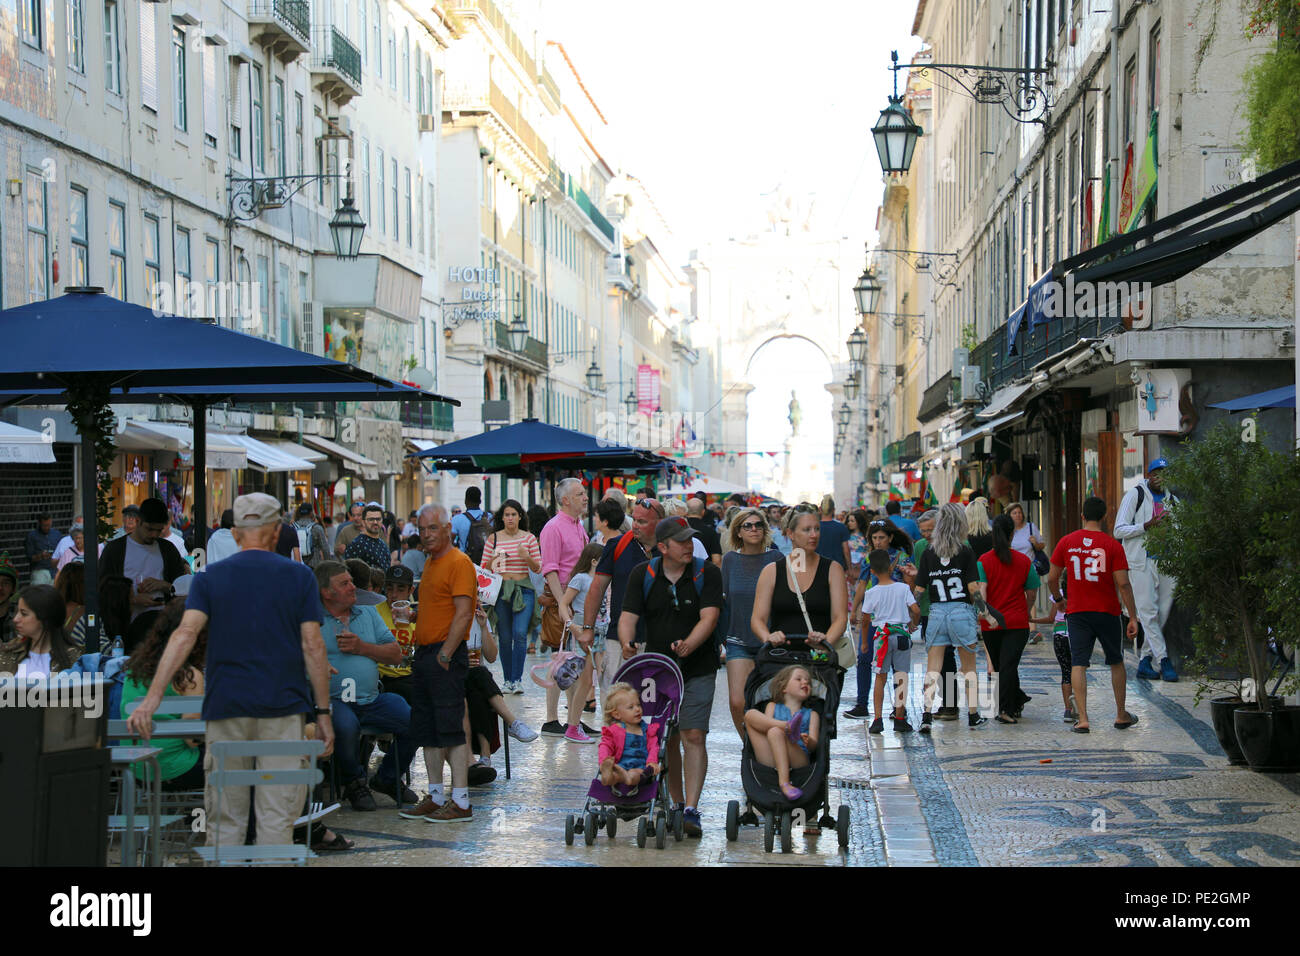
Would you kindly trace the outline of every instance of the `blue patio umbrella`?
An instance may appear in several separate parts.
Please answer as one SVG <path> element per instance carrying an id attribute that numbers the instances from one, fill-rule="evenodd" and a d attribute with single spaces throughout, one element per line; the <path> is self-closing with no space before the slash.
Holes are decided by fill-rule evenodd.
<path id="1" fill-rule="evenodd" d="M 530 419 L 416 453 L 409 457 L 427 460 L 441 470 L 455 470 L 460 472 L 501 474 L 516 477 L 527 477 L 534 467 L 546 467 L 564 470 L 587 470 L 648 472 L 660 470 L 670 464 L 668 459 L 644 450 L 618 444 L 581 432 Z"/>
<path id="2" fill-rule="evenodd" d="M 194 408 L 194 422 L 204 422 L 209 404 L 236 397 L 269 400 L 348 400 L 371 399 L 437 401 L 458 405 L 456 400 L 410 388 L 363 369 L 217 326 L 213 322 L 164 314 L 108 296 L 99 287 L 77 287 L 56 298 L 0 311 L 0 334 L 7 347 L 0 352 L 0 402 L 63 401 L 68 390 L 90 385 L 108 389 L 109 401 L 144 401 L 177 398 Z M 98 649 L 97 586 L 98 521 L 91 521 L 86 530 L 85 562 L 86 568 L 87 649 Z M 206 428 L 194 428 L 195 518 L 197 526 L 207 527 L 205 486 Z M 95 452 L 83 438 L 82 470 L 83 510 L 87 516 L 97 515 Z"/>

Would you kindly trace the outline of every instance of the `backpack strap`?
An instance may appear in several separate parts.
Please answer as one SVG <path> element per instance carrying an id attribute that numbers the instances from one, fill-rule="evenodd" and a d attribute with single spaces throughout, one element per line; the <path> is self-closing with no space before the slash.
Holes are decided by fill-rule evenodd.
<path id="1" fill-rule="evenodd" d="M 643 601 L 647 600 L 655 578 L 657 574 L 656 564 L 662 560 L 661 557 L 654 557 L 647 565 L 646 571 L 643 577 Z"/>
<path id="2" fill-rule="evenodd" d="M 1137 509 L 1141 509 L 1145 495 L 1145 487 L 1144 483 L 1139 483 L 1137 486 L 1137 495 L 1135 507 L 1135 521 Z"/>
<path id="3" fill-rule="evenodd" d="M 705 559 L 695 556 L 693 559 L 693 583 L 695 587 L 697 595 L 702 594 L 702 588 L 703 570 Z"/>
<path id="4" fill-rule="evenodd" d="M 618 561 L 621 557 L 623 553 L 629 545 L 634 536 L 634 531 L 629 531 L 622 534 L 615 545 L 614 556 L 614 561 Z"/>

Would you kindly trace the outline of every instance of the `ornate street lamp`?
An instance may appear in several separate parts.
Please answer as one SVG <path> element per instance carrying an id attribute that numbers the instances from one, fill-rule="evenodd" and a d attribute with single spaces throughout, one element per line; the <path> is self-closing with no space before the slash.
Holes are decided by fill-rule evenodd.
<path id="1" fill-rule="evenodd" d="M 847 429 L 852 416 L 852 410 L 847 402 L 840 405 L 838 416 L 838 421 L 840 426 Z"/>
<path id="2" fill-rule="evenodd" d="M 846 379 L 843 386 L 845 396 L 848 402 L 852 403 L 856 402 L 860 389 L 860 382 L 859 375 L 855 372 L 851 371 L 849 375 Z"/>
<path id="3" fill-rule="evenodd" d="M 510 349 L 515 352 L 523 352 L 529 332 L 529 327 L 520 314 L 516 314 L 508 329 L 508 338 Z"/>
<path id="4" fill-rule="evenodd" d="M 624 403 L 629 417 L 636 413 L 639 404 L 637 395 L 634 389 L 630 389 L 624 400 Z"/>
<path id="5" fill-rule="evenodd" d="M 868 343 L 867 335 L 861 327 L 856 327 L 847 340 L 847 346 L 851 362 L 861 365 L 865 359 Z"/>
<path id="6" fill-rule="evenodd" d="M 902 104 L 902 99 L 897 92 L 897 68 L 894 74 L 894 94 L 889 99 L 888 105 L 881 113 L 872 131 L 882 170 L 886 173 L 905 173 L 909 170 L 916 143 L 923 132 L 922 128 L 914 122 L 909 112 Z M 893 62 L 897 64 L 897 50 L 892 53 Z"/>
<path id="7" fill-rule="evenodd" d="M 586 380 L 588 388 L 594 392 L 602 392 L 604 388 L 603 374 L 596 361 L 596 350 L 593 346 L 592 353 L 592 363 L 586 373 Z"/>
<path id="8" fill-rule="evenodd" d="M 879 298 L 883 288 L 872 269 L 868 265 L 863 271 L 852 290 L 855 298 L 855 304 L 860 315 L 864 316 L 874 314 L 877 310 Z"/>
<path id="9" fill-rule="evenodd" d="M 362 219 L 349 192 L 342 201 L 328 227 L 330 231 L 336 256 L 341 259 L 354 260 L 358 256 L 366 224 Z"/>

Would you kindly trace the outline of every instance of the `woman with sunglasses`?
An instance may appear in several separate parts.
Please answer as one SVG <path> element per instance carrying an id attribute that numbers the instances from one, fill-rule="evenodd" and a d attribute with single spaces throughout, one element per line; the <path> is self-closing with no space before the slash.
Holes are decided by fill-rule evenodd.
<path id="1" fill-rule="evenodd" d="M 782 558 L 781 552 L 770 548 L 771 538 L 767 523 L 759 509 L 747 507 L 738 510 L 728 529 L 721 569 L 724 595 L 724 631 L 729 702 L 733 722 L 742 739 L 745 733 L 744 719 L 744 685 L 754 666 L 754 660 L 761 643 L 750 626 L 756 587 L 763 568 Z"/>
<path id="2" fill-rule="evenodd" d="M 845 574 L 839 563 L 817 553 L 821 529 L 820 511 L 816 506 L 804 503 L 792 508 L 785 518 L 784 530 L 792 545 L 791 554 L 762 569 L 756 587 L 749 627 L 761 643 L 785 644 L 787 634 L 806 635 L 810 644 L 834 645 L 843 635 L 847 626 L 847 594 Z"/>

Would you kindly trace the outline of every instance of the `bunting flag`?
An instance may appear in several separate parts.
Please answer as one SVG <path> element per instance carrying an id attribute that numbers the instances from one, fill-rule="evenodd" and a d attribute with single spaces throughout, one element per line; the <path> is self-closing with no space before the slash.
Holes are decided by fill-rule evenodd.
<path id="1" fill-rule="evenodd" d="M 1132 231 L 1138 224 L 1144 213 L 1147 204 L 1156 190 L 1158 177 L 1157 156 L 1158 111 L 1153 111 L 1148 134 L 1140 163 L 1136 169 L 1132 186 L 1131 211 L 1127 219 L 1121 218 L 1121 231 L 1126 232 Z"/>
<path id="2" fill-rule="evenodd" d="M 1100 245 L 1109 238 L 1110 226 L 1110 215 L 1111 193 L 1109 164 L 1103 173 L 1103 186 L 1096 238 L 1096 244 Z"/>
<path id="3" fill-rule="evenodd" d="M 1081 227 L 1080 244 L 1080 251 L 1085 251 L 1091 248 L 1093 236 L 1093 224 L 1095 212 L 1094 205 L 1094 183 L 1090 181 L 1087 185 L 1084 197 Z"/>

